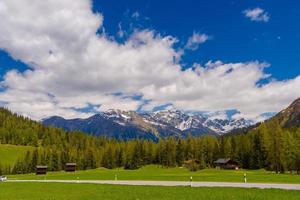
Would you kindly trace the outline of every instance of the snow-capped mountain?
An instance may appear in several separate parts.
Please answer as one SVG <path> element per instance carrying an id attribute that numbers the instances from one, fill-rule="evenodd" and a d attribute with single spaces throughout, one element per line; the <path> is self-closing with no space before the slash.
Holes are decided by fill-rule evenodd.
<path id="1" fill-rule="evenodd" d="M 225 112 L 213 112 L 191 113 L 187 113 L 177 110 L 163 110 L 155 112 L 141 113 L 133 111 L 127 111 L 112 109 L 105 112 L 100 113 L 85 119 L 69 119 L 69 120 L 59 117 L 51 117 L 43 121 L 43 124 L 57 127 L 72 131 L 76 130 L 85 132 L 96 135 L 100 135 L 122 139 L 144 138 L 148 139 L 157 140 L 161 138 L 172 136 L 177 137 L 186 137 L 190 134 L 195 136 L 206 135 L 220 135 L 225 134 L 234 129 L 246 127 L 254 124 L 254 121 L 243 119 L 245 118 L 234 118 L 234 113 L 229 114 Z"/>
<path id="2" fill-rule="evenodd" d="M 238 129 L 250 126 L 256 123 L 254 120 L 247 119 L 240 117 L 239 116 L 240 112 L 236 110 L 230 110 L 226 111 L 206 112 L 199 113 L 206 120 L 203 123 L 204 126 L 209 128 L 220 134 L 225 134 L 229 132 L 234 129 Z"/>
<path id="3" fill-rule="evenodd" d="M 250 120 L 247 120 L 243 118 L 239 118 L 241 119 L 207 119 L 204 123 L 203 125 L 211 129 L 220 134 L 224 134 L 229 132 L 234 129 L 237 129 L 246 127 L 250 126 L 254 124 L 254 121 Z"/>
<path id="4" fill-rule="evenodd" d="M 164 111 L 155 112 L 150 114 L 153 120 L 154 120 L 158 123 L 163 124 L 167 124 L 172 126 L 182 131 L 194 128 L 199 128 L 199 127 L 203 128 L 202 123 L 203 125 L 204 119 L 202 116 L 195 115 L 193 116 L 188 115 L 178 110 L 170 111 L 172 110 L 162 110 Z"/>
<path id="5" fill-rule="evenodd" d="M 203 127 L 208 128 L 219 134 L 224 134 L 234 129 L 246 127 L 254 124 L 255 122 L 252 120 L 247 120 L 243 118 L 233 118 L 234 113 L 229 114 L 226 112 L 221 111 L 210 113 L 205 112 L 199 113 L 190 113 L 186 114 L 183 112 L 177 110 L 173 111 L 167 110 L 165 111 L 160 111 L 152 114 L 153 118 L 159 122 L 163 122 L 171 124 L 176 128 L 182 130 L 190 130 L 188 129 Z"/>

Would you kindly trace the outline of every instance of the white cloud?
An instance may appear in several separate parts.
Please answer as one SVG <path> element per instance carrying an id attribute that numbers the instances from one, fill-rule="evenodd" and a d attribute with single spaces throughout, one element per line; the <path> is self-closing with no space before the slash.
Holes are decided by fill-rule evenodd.
<path id="1" fill-rule="evenodd" d="M 270 20 L 270 16 L 268 12 L 265 11 L 265 10 L 258 7 L 257 8 L 251 9 L 247 9 L 243 11 L 243 15 L 244 13 L 245 17 L 250 18 L 251 21 L 266 22 L 268 22 Z"/>
<path id="2" fill-rule="evenodd" d="M 204 43 L 205 42 L 209 39 L 209 36 L 205 34 L 201 34 L 196 32 L 193 32 L 193 35 L 190 37 L 189 38 L 185 47 L 187 48 L 185 49 L 196 50 L 197 50 L 200 44 Z"/>
<path id="3" fill-rule="evenodd" d="M 5 0 L 0 3 L 0 48 L 4 49 L 16 59 L 21 60 L 32 68 L 24 72 L 10 71 L 5 76 L 1 86 L 7 88 L 0 95 L 0 102 L 6 102 L 7 107 L 19 113 L 25 114 L 35 119 L 39 119 L 52 115 L 60 115 L 66 117 L 81 117 L 93 114 L 78 111 L 93 104 L 101 107 L 97 110 L 116 108 L 135 111 L 146 100 L 150 101 L 143 109 L 151 109 L 156 106 L 171 103 L 177 108 L 185 110 L 205 111 L 213 111 L 229 109 L 239 109 L 244 116 L 255 117 L 263 112 L 276 112 L 286 106 L 293 100 L 300 96 L 300 76 L 290 80 L 282 81 L 274 81 L 260 86 L 256 83 L 270 76 L 264 73 L 264 69 L 268 64 L 259 62 L 235 63 L 210 62 L 203 66 L 196 64 L 190 69 L 184 71 L 178 62 L 182 52 L 172 47 L 178 40 L 171 36 L 163 36 L 151 30 L 137 30 L 122 44 L 118 43 L 105 34 L 96 34 L 97 30 L 102 28 L 103 15 L 91 12 L 91 2 L 79 0 L 63 0 L 59 1 L 47 0 Z M 129 98 L 140 94 L 143 99 Z M 112 95 L 116 93 L 121 95 Z"/>
<path id="4" fill-rule="evenodd" d="M 132 14 L 132 18 L 138 19 L 140 16 L 139 12 L 135 11 L 137 12 L 135 12 Z"/>

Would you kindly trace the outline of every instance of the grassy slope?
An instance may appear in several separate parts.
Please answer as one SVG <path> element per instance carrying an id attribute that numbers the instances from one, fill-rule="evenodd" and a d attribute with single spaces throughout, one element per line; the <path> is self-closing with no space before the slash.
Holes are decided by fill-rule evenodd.
<path id="1" fill-rule="evenodd" d="M 3 165 L 14 165 L 14 164 L 17 160 L 19 158 L 25 154 L 28 150 L 33 149 L 33 147 L 25 146 L 7 145 L 0 144 L 0 163 Z"/>
<path id="2" fill-rule="evenodd" d="M 101 168 L 101 169 L 90 170 L 82 171 L 78 171 L 74 173 L 58 172 L 50 172 L 45 176 L 38 176 L 31 174 L 9 176 L 9 178 L 16 179 L 77 179 L 77 177 L 81 180 L 112 180 L 115 178 L 115 174 L 117 174 L 119 180 L 171 180 L 188 181 L 190 176 L 192 176 L 194 181 L 218 181 L 239 182 L 243 182 L 243 177 L 244 173 L 247 173 L 248 182 L 255 182 L 278 183 L 300 183 L 300 175 L 282 174 L 277 174 L 263 170 L 223 170 L 207 169 L 195 172 L 191 172 L 184 168 L 162 168 L 158 166 L 153 165 L 149 165 L 142 168 L 138 170 L 127 170 L 119 169 L 110 170 Z"/>
<path id="3" fill-rule="evenodd" d="M 0 183 L 0 199 L 21 199 L 25 200 L 28 199 L 32 200 L 37 199 L 61 199 L 66 200 L 70 199 L 74 200 L 79 199 L 83 200 L 98 199 L 111 199 L 116 200 L 120 199 L 124 200 L 129 199 L 158 199 L 162 200 L 173 199 L 192 199 L 215 200 L 239 200 L 237 199 L 246 200 L 280 200 L 284 199 L 295 200 L 299 200 L 300 196 L 300 191 L 292 191 L 272 189 L 249 189 L 227 188 L 201 188 L 179 187 L 169 187 L 147 186 L 127 186 L 105 185 L 83 184 L 46 183 Z"/>

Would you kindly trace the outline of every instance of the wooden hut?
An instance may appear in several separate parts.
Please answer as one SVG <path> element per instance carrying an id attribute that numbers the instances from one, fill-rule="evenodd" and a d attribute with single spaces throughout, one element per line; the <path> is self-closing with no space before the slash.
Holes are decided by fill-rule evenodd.
<path id="1" fill-rule="evenodd" d="M 65 167 L 65 171 L 68 172 L 75 172 L 76 170 L 76 163 L 66 163 Z"/>
<path id="2" fill-rule="evenodd" d="M 233 160 L 229 158 L 220 158 L 214 162 L 214 163 L 216 167 L 216 168 L 223 169 L 236 169 L 236 171 L 239 167 L 238 166 L 238 162 Z"/>
<path id="3" fill-rule="evenodd" d="M 197 171 L 199 168 L 200 161 L 196 159 L 192 159 L 184 161 L 184 166 L 191 171 Z"/>
<path id="4" fill-rule="evenodd" d="M 40 175 L 48 173 L 47 172 L 48 167 L 47 166 L 43 166 L 39 165 L 37 166 L 36 167 L 36 175 Z"/>

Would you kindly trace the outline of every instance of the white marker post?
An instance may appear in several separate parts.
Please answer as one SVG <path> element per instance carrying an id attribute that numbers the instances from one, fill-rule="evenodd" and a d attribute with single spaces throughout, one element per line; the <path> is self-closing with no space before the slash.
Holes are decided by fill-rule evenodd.
<path id="1" fill-rule="evenodd" d="M 247 183 L 246 173 L 244 173 L 244 183 Z"/>
<path id="2" fill-rule="evenodd" d="M 190 180 L 190 187 L 192 187 L 192 181 L 193 179 L 191 175 Z"/>

